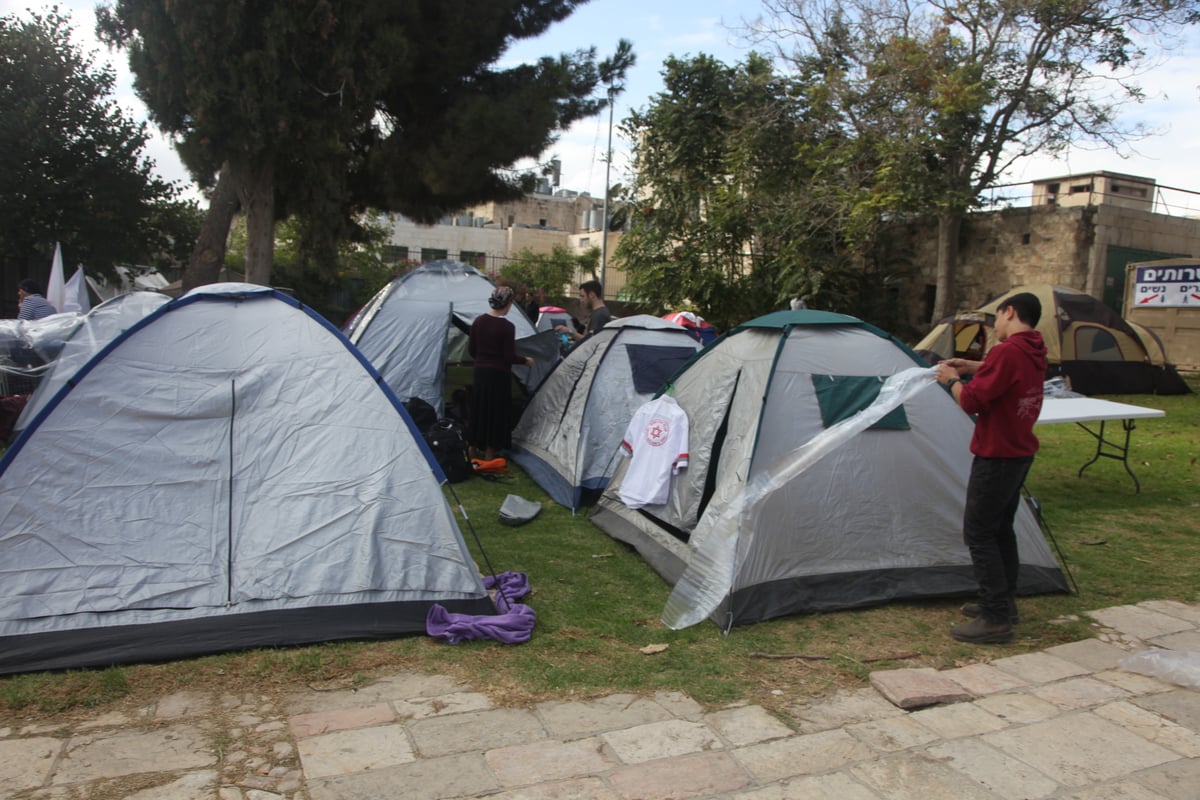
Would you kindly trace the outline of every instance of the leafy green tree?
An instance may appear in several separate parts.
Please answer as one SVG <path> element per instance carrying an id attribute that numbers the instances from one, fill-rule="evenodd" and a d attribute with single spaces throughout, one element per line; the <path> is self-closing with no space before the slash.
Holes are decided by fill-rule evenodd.
<path id="1" fill-rule="evenodd" d="M 551 296 L 557 296 L 563 293 L 568 285 L 575 281 L 577 275 L 584 275 L 588 279 L 595 279 L 601 251 L 596 246 L 581 254 L 575 254 L 561 245 L 555 245 L 550 254 L 536 253 L 527 248 L 520 251 L 500 269 L 499 276 L 505 283 L 518 288 L 524 287 L 534 291 L 541 289 Z"/>
<path id="2" fill-rule="evenodd" d="M 23 19 L 13 16 L 0 17 L 0 191 L 0 262 L 16 266 L 20 274 L 44 273 L 58 241 L 70 266 L 81 262 L 90 270 L 107 271 L 116 263 L 162 263 L 171 259 L 176 245 L 190 249 L 196 234 L 195 218 L 188 218 L 187 204 L 176 203 L 177 189 L 154 176 L 152 163 L 141 155 L 148 136 L 145 126 L 128 118 L 112 96 L 115 75 L 109 67 L 99 67 L 71 41 L 71 21 L 55 9 Z"/>
<path id="3" fill-rule="evenodd" d="M 1081 140 L 1119 149 L 1144 133 L 1135 125 L 1123 124 L 1117 114 L 1124 104 L 1143 97 L 1136 80 L 1148 57 L 1198 14 L 1195 0 L 965 0 L 762 0 L 766 15 L 752 24 L 757 41 L 770 43 L 821 98 L 830 128 L 872 152 L 872 191 L 858 196 L 852 217 L 922 213 L 938 219 L 937 290 L 932 319 L 936 320 L 956 307 L 957 244 L 962 220 L 1015 161 L 1037 153 L 1054 154 Z"/>
<path id="4" fill-rule="evenodd" d="M 428 222 L 473 202 L 518 196 L 529 182 L 506 168 L 520 159 L 540 155 L 556 131 L 603 108 L 604 100 L 591 97 L 601 79 L 624 68 L 615 59 L 598 64 L 593 49 L 505 69 L 495 67 L 513 41 L 536 36 L 571 13 L 583 0 L 361 0 L 336 4 L 326 0 L 294 0 L 175 2 L 168 0 L 116 0 L 99 12 L 99 28 L 108 42 L 128 48 L 136 89 L 157 124 L 176 139 L 182 159 L 203 185 L 219 173 L 232 187 L 248 225 L 246 256 L 247 279 L 260 284 L 270 282 L 274 222 L 291 215 L 298 219 L 309 260 L 315 265 L 329 258 L 335 242 L 356 235 L 354 220 L 369 207 L 397 212 Z M 219 223 L 200 244 L 216 253 Z M 191 270 L 189 280 L 204 278 Z"/>
<path id="5" fill-rule="evenodd" d="M 627 194 L 630 224 L 617 249 L 617 258 L 630 276 L 630 294 L 644 305 L 661 308 L 695 307 L 721 328 L 785 306 L 791 297 L 802 296 L 812 305 L 848 310 L 855 307 L 854 255 L 859 247 L 848 237 L 845 208 L 856 184 L 845 148 L 834 147 L 820 116 L 814 118 L 801 84 L 774 71 L 767 59 L 754 55 L 732 68 L 705 54 L 686 60 L 671 58 L 664 64 L 664 91 L 653 98 L 646 109 L 632 113 L 621 129 L 633 143 L 635 179 Z"/>

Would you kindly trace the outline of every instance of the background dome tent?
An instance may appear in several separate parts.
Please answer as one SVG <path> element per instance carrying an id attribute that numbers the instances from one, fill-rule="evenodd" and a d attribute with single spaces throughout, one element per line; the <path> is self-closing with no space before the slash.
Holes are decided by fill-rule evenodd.
<path id="1" fill-rule="evenodd" d="M 566 309 L 555 306 L 541 306 L 535 328 L 540 332 L 551 331 L 558 325 L 565 325 L 570 328 L 577 330 L 581 327 L 578 321 L 571 312 Z"/>
<path id="2" fill-rule="evenodd" d="M 693 312 L 687 311 L 677 311 L 662 315 L 662 319 L 672 322 L 687 329 L 692 336 L 705 345 L 710 344 L 718 338 L 718 333 L 715 327 L 703 318 Z"/>
<path id="3" fill-rule="evenodd" d="M 392 280 L 344 326 L 344 331 L 402 401 L 417 396 L 442 413 L 444 408 L 445 375 L 447 363 L 469 363 L 466 338 L 474 317 L 489 312 L 488 299 L 496 285 L 484 274 L 469 265 L 449 260 L 428 262 Z M 534 358 L 534 367 L 514 366 L 512 372 L 525 391 L 533 391 L 558 360 L 558 339 L 552 332 L 539 333 L 516 302 L 506 317 L 515 326 L 517 354 Z"/>
<path id="4" fill-rule="evenodd" d="M 914 349 L 931 363 L 947 358 L 960 357 L 978 360 L 995 345 L 994 316 L 999 305 L 1006 298 L 1019 292 L 1033 292 L 1042 303 L 1042 316 L 1038 327 L 1047 345 L 1047 378 L 1062 376 L 1068 379 L 1073 390 L 1082 394 L 1187 394 L 1190 389 L 1167 359 L 1163 344 L 1156 334 L 1139 324 L 1123 318 L 1101 301 L 1082 291 L 1044 284 L 1014 288 L 974 311 L 961 312 L 941 321 Z"/>
<path id="5" fill-rule="evenodd" d="M 878 329 L 852 317 L 821 311 L 780 311 L 738 326 L 701 352 L 673 379 L 674 397 L 690 418 L 689 466 L 672 480 L 668 502 L 632 511 L 621 502 L 619 493 L 630 462 L 623 458 L 595 508 L 593 522 L 612 537 L 632 545 L 674 588 L 664 621 L 676 611 L 713 619 L 722 629 L 784 615 L 861 607 L 901 599 L 971 595 L 978 590 L 960 530 L 970 463 L 971 420 L 924 369 L 914 395 L 872 427 L 846 439 L 806 469 L 795 468 L 806 444 L 874 403 L 885 378 L 926 366 L 909 348 Z M 1016 520 L 1022 562 L 1020 594 L 1066 591 L 1067 583 L 1044 538 L 1034 511 L 1023 503 Z M 680 587 L 706 575 L 702 597 L 687 595 Z"/>
<path id="6" fill-rule="evenodd" d="M 96 353 L 41 409 L 0 460 L 0 674 L 179 658 L 226 650 L 422 632 L 432 604 L 466 614 L 496 614 L 439 484 L 442 476 L 396 397 L 344 336 L 315 313 L 280 292 L 246 284 L 218 284 L 199 288 L 144 317 Z"/>
<path id="7" fill-rule="evenodd" d="M 636 409 L 650 399 L 702 346 L 683 328 L 650 315 L 638 315 L 609 322 L 605 327 L 576 344 L 531 397 L 513 433 L 513 458 L 557 503 L 572 509 L 591 501 L 606 486 L 618 459 L 617 451 L 626 428 Z"/>

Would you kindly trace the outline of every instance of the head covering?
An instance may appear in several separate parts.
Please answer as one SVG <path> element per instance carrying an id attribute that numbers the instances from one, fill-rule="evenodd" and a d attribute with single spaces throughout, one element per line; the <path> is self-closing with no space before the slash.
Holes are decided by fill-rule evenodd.
<path id="1" fill-rule="evenodd" d="M 490 308 L 498 310 L 505 307 L 511 303 L 514 296 L 514 292 L 512 288 L 505 286 L 499 286 L 494 289 L 488 301 Z"/>

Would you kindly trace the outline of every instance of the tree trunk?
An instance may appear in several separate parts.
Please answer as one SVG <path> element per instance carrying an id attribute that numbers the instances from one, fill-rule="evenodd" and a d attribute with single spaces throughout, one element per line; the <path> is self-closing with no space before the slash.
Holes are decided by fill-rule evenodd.
<path id="1" fill-rule="evenodd" d="M 194 249 L 181 280 L 181 294 L 199 286 L 219 281 L 221 268 L 224 262 L 227 239 L 234 215 L 238 207 L 237 195 L 229 164 L 222 165 L 217 182 L 210 199 L 210 205 Z"/>
<path id="2" fill-rule="evenodd" d="M 247 232 L 245 252 L 246 282 L 263 286 L 270 286 L 273 259 L 275 215 L 274 204 L 273 166 L 268 159 L 264 162 L 248 169 L 239 177 L 238 190 L 242 208 L 246 214 Z"/>
<path id="3" fill-rule="evenodd" d="M 938 225 L 936 288 L 931 324 L 935 325 L 956 310 L 956 281 L 959 235 L 962 219 L 962 214 L 954 211 L 944 211 L 939 214 Z"/>

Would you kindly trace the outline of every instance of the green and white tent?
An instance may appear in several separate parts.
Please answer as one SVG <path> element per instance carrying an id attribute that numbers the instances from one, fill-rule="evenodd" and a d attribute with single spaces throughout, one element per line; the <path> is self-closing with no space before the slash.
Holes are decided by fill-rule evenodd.
<path id="1" fill-rule="evenodd" d="M 628 461 L 618 466 L 591 519 L 610 536 L 633 545 L 674 588 L 663 622 L 677 629 L 709 617 L 724 628 L 785 615 L 860 607 L 901 599 L 969 595 L 977 589 L 961 530 L 973 425 L 916 354 L 886 333 L 853 317 L 817 311 L 776 312 L 743 324 L 703 351 L 673 378 L 674 397 L 689 417 L 689 467 L 673 479 L 667 503 L 630 510 L 618 498 Z M 1022 563 L 1019 594 L 1066 591 L 1067 583 L 1042 533 L 1034 510 L 1023 503 L 1016 521 Z"/>

